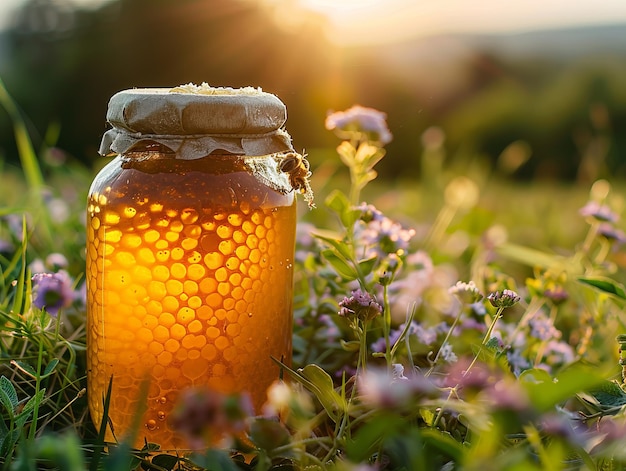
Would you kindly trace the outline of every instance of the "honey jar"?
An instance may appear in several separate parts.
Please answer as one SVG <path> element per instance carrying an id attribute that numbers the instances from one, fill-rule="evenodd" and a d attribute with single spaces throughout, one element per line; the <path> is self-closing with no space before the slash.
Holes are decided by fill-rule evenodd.
<path id="1" fill-rule="evenodd" d="M 134 430 L 136 447 L 146 442 L 159 444 L 162 449 L 186 449 L 186 440 L 173 429 L 168 419 L 181 391 L 193 387 L 208 387 L 224 393 L 248 392 L 257 413 L 266 398 L 266 388 L 279 377 L 279 368 L 272 358 L 289 363 L 291 351 L 292 305 L 292 284 L 296 215 L 295 192 L 302 192 L 310 203 L 309 172 L 305 157 L 295 152 L 283 126 L 286 120 L 286 106 L 275 96 L 255 88 L 232 89 L 190 84 L 170 89 L 136 89 L 119 92 L 110 99 L 107 116 L 111 128 L 103 137 L 100 154 L 116 156 L 97 175 L 89 191 L 87 218 L 87 261 L 86 272 L 88 311 L 87 331 L 88 403 L 96 428 L 103 420 L 105 394 L 112 378 L 106 441 L 121 440 Z"/>

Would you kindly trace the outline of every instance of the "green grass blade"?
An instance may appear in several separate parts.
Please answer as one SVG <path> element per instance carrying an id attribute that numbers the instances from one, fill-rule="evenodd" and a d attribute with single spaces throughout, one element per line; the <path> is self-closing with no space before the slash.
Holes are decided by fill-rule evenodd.
<path id="1" fill-rule="evenodd" d="M 90 464 L 89 471 L 98 471 L 100 462 L 101 455 L 104 450 L 105 444 L 106 429 L 108 425 L 108 420 L 112 389 L 113 376 L 111 376 L 108 385 L 106 394 L 104 398 L 103 416 L 101 422 L 96 443 L 95 443 L 93 455 Z"/>
<path id="2" fill-rule="evenodd" d="M 20 113 L 17 106 L 10 96 L 2 80 L 0 78 L 0 103 L 5 109 L 13 122 L 14 132 L 17 147 L 26 180 L 32 190 L 36 191 L 40 189 L 45 185 L 36 154 L 31 141 L 25 122 Z"/>

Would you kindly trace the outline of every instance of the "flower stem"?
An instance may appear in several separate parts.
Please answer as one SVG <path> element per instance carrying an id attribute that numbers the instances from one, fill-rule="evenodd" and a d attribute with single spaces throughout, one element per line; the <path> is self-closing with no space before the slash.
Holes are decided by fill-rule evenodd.
<path id="1" fill-rule="evenodd" d="M 449 339 L 451 336 L 462 314 L 463 310 L 459 310 L 459 311 L 445 337 L 434 359 L 431 364 L 430 368 L 424 376 L 428 378 L 433 371 L 442 352 L 444 348 L 448 343 Z"/>
<path id="2" fill-rule="evenodd" d="M 496 324 L 499 318 L 502 317 L 502 312 L 504 311 L 504 307 L 499 307 L 484 337 L 480 347 L 473 360 L 465 371 L 462 376 L 465 378 L 478 359 L 483 348 L 487 343 L 490 339 Z"/>
<path id="3" fill-rule="evenodd" d="M 383 329 L 385 341 L 385 357 L 388 371 L 391 372 L 391 366 L 393 361 L 390 341 L 391 319 L 391 311 L 389 299 L 388 289 L 388 285 L 386 283 L 383 287 Z"/>

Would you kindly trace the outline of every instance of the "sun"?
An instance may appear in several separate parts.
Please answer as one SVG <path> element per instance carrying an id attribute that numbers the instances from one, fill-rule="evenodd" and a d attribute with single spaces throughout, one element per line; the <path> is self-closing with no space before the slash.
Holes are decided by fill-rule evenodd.
<path id="1" fill-rule="evenodd" d="M 327 19 L 326 34 L 330 40 L 340 45 L 354 45 L 380 41 L 387 32 L 380 29 L 380 19 L 389 15 L 389 7 L 395 2 L 388 0 L 296 0 L 303 9 L 319 13 Z"/>
<path id="2" fill-rule="evenodd" d="M 269 12 L 278 27 L 296 32 L 308 23 L 314 23 L 321 24 L 325 36 L 333 43 L 338 46 L 354 46 L 385 43 L 396 40 L 399 35 L 406 31 L 407 20 L 403 16 L 403 10 L 414 0 L 247 0 L 260 5 Z M 410 26 L 414 30 L 414 20 Z"/>

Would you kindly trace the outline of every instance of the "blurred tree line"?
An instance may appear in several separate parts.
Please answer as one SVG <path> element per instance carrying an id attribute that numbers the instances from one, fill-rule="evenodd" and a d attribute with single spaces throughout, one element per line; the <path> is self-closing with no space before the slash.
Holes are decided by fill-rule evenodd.
<path id="1" fill-rule="evenodd" d="M 625 176 L 626 128 L 626 48 L 559 59 L 540 54 L 514 57 L 481 47 L 464 47 L 469 53 L 449 57 L 438 39 L 418 40 L 397 45 L 341 48 L 327 42 L 322 32 L 323 20 L 310 13 L 310 20 L 290 29 L 277 27 L 267 9 L 249 0 L 114 0 L 94 10 L 74 8 L 61 1 L 29 0 L 14 19 L 11 29 L 3 35 L 0 76 L 31 125 L 38 146 L 47 141 L 80 161 L 94 163 L 101 135 L 106 131 L 105 117 L 108 98 L 119 90 L 135 87 L 168 87 L 190 82 L 207 82 L 215 86 L 258 86 L 281 97 L 290 111 L 287 127 L 299 149 L 331 148 L 338 142 L 322 125 L 328 111 L 344 109 L 356 103 L 386 111 L 395 140 L 388 146 L 389 157 L 382 162 L 380 172 L 386 178 L 419 177 L 424 131 L 436 125 L 444 131 L 448 162 L 461 168 L 476 157 L 516 177 L 590 180 L 606 174 Z M 18 162 L 8 115 L 0 111 L 0 159 Z M 430 51 L 428 58 L 414 51 Z"/>

